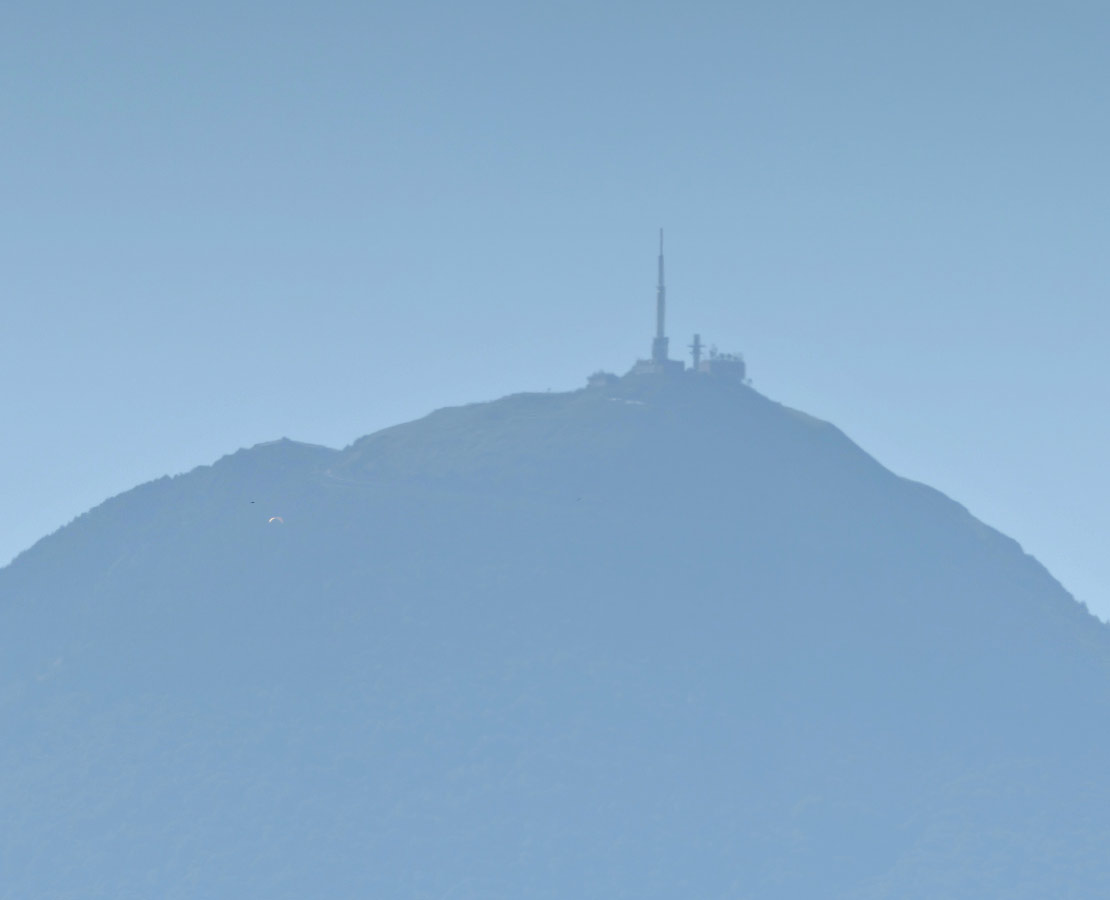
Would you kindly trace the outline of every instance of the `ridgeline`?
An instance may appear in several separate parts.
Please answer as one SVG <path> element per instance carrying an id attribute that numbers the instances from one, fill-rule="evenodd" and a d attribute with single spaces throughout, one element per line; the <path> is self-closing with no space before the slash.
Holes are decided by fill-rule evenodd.
<path id="1" fill-rule="evenodd" d="M 828 900 L 1094 898 L 1110 883 L 1110 797 L 1101 750 L 1110 740 L 1110 633 L 1018 546 L 936 491 L 893 475 L 832 426 L 768 400 L 739 380 L 685 375 L 673 378 L 626 377 L 567 394 L 525 394 L 448 410 L 365 437 L 341 451 L 278 440 L 118 495 L 37 544 L 0 572 L 0 800 L 0 898 L 393 898 L 397 900 L 629 900 L 824 898 Z"/>

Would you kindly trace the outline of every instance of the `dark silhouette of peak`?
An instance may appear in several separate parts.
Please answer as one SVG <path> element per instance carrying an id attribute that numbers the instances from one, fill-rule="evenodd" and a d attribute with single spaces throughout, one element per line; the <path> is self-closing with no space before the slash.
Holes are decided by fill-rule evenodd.
<path id="1" fill-rule="evenodd" d="M 283 440 L 251 447 L 178 477 L 160 479 L 101 504 L 0 570 L 0 701 L 10 737 L 0 750 L 4 866 L 0 896 L 530 898 L 1083 898 L 1100 895 L 1110 817 L 1100 755 L 1110 711 L 1108 632 L 1030 556 L 939 492 L 893 475 L 832 426 L 768 400 L 737 379 L 686 374 L 597 379 L 581 392 L 519 395 L 437 412 L 333 450 Z"/>

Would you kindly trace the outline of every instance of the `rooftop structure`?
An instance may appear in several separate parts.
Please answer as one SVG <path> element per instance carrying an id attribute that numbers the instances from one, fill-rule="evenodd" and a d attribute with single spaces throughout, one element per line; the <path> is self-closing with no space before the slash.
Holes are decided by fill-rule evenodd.
<path id="1" fill-rule="evenodd" d="M 700 334 L 695 334 L 692 342 L 689 347 L 691 354 L 693 364 L 692 368 L 696 372 L 700 370 L 700 364 L 704 345 L 701 340 Z"/>

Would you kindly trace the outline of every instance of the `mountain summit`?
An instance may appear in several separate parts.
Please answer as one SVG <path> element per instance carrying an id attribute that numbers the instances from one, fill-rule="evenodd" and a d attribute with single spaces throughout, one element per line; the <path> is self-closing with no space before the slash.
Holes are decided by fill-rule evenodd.
<path id="1" fill-rule="evenodd" d="M 0 701 L 6 736 L 0 747 L 0 898 L 388 897 L 409 900 L 684 898 L 1091 898 L 1109 883 L 1110 800 L 1101 752 L 1110 734 L 1110 634 L 1034 560 L 941 493 L 891 474 L 832 426 L 768 400 L 737 378 L 681 376 L 602 378 L 576 393 L 524 394 L 440 412 L 363 438 L 341 452 L 282 440 L 241 451 L 184 475 L 148 483 L 98 506 L 0 570 Z"/>

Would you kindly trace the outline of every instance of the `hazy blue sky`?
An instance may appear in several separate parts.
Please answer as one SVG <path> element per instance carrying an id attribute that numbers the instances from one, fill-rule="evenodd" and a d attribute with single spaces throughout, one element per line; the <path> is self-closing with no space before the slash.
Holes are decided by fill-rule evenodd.
<path id="1" fill-rule="evenodd" d="M 597 367 L 623 371 L 651 344 L 656 228 L 667 227 L 672 347 L 682 348 L 692 333 L 747 356 L 755 386 L 770 396 L 834 422 L 893 470 L 937 487 L 1018 540 L 1099 614 L 1110 617 L 1110 504 L 1107 340 L 1110 6 L 1071 2 L 557 2 L 63 2 L 15 0 L 0 16 L 0 368 L 4 438 L 0 448 L 0 562 L 112 493 L 279 435 L 333 446 L 434 408 L 523 390 L 576 388 Z"/>

